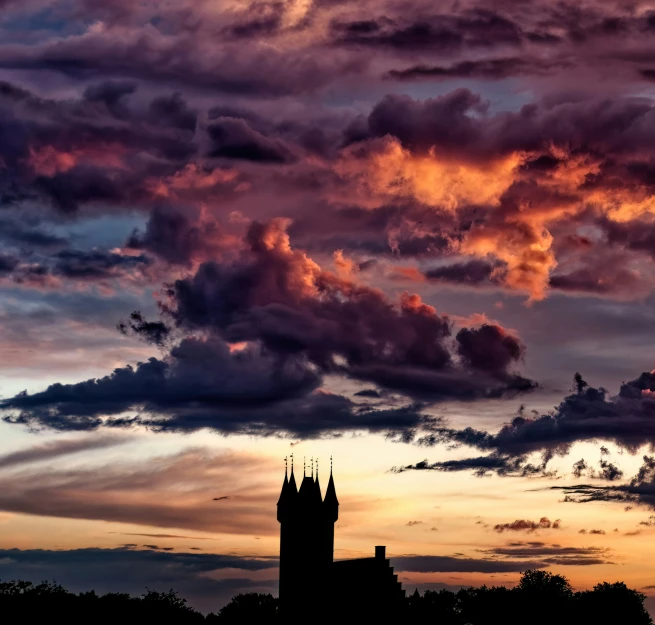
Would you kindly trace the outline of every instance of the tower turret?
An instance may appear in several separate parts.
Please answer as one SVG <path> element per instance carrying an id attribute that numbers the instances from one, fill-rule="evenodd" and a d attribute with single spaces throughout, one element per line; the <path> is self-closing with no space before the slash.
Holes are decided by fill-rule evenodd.
<path id="1" fill-rule="evenodd" d="M 293 457 L 292 460 L 291 475 L 289 480 L 288 473 L 288 461 L 285 457 L 285 475 L 280 495 L 277 504 L 277 518 L 280 523 L 291 515 L 297 502 L 298 492 L 293 471 Z"/>
<path id="2" fill-rule="evenodd" d="M 331 458 L 330 476 L 323 504 L 326 517 L 334 524 L 338 519 L 338 513 L 339 503 L 337 498 L 332 469 L 332 460 Z"/>

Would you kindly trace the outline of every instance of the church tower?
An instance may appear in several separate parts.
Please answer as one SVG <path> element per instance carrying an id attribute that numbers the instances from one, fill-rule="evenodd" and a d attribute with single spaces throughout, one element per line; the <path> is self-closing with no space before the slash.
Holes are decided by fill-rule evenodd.
<path id="1" fill-rule="evenodd" d="M 280 524 L 280 570 L 279 587 L 280 609 L 284 616 L 294 619 L 309 617 L 315 613 L 316 606 L 330 581 L 334 547 L 334 525 L 338 517 L 338 504 L 332 471 L 324 500 L 321 493 L 318 471 L 318 462 L 311 461 L 311 472 L 308 476 L 306 464 L 303 473 L 303 477 L 299 490 L 296 485 L 292 456 L 290 477 L 285 467 L 285 476 L 277 508 L 277 517 Z"/>

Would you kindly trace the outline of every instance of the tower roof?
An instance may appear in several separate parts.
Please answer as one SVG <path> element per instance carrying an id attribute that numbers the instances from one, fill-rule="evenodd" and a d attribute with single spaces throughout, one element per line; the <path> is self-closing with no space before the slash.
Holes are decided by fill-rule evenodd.
<path id="1" fill-rule="evenodd" d="M 319 480 L 318 464 L 318 460 L 316 460 L 316 471 L 315 475 L 314 486 L 318 500 L 322 502 L 322 497 L 320 485 Z"/>
<path id="2" fill-rule="evenodd" d="M 293 460 L 292 462 L 290 479 L 288 475 L 287 460 L 285 457 L 285 475 L 279 499 L 277 503 L 278 507 L 278 514 L 283 513 L 283 511 L 288 510 L 288 506 L 294 502 L 298 495 L 298 491 L 293 470 Z"/>
<path id="3" fill-rule="evenodd" d="M 285 474 L 280 496 L 277 503 L 278 506 L 284 503 L 288 497 L 289 485 L 289 481 L 286 469 Z"/>
<path id="4" fill-rule="evenodd" d="M 339 503 L 337 498 L 332 469 L 332 460 L 331 465 L 330 476 L 323 504 L 324 513 L 329 521 L 336 522 L 338 519 L 338 513 Z"/>
<path id="5" fill-rule="evenodd" d="M 292 496 L 294 496 L 298 494 L 298 490 L 295 478 L 293 467 L 293 465 L 292 465 L 290 477 L 289 482 L 289 491 Z"/>
<path id="6" fill-rule="evenodd" d="M 339 504 L 336 493 L 333 476 L 331 471 L 325 496 L 324 503 L 338 506 Z"/>

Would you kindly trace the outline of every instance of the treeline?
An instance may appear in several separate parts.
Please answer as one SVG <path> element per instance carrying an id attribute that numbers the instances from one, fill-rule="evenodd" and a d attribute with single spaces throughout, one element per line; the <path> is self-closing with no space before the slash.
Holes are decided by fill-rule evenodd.
<path id="1" fill-rule="evenodd" d="M 440 625 L 486 625 L 491 624 L 514 625 L 587 625 L 651 625 L 652 621 L 644 605 L 645 595 L 629 588 L 622 582 L 597 584 L 593 590 L 575 592 L 565 577 L 537 570 L 524 572 L 518 585 L 512 589 L 501 586 L 468 588 L 453 592 L 447 590 L 427 591 L 421 596 L 416 592 L 407 598 L 408 619 L 413 622 L 430 622 Z"/>
<path id="2" fill-rule="evenodd" d="M 205 616 L 188 605 L 186 600 L 172 590 L 165 592 L 148 591 L 137 597 L 122 593 L 97 594 L 93 591 L 76 594 L 55 583 L 45 582 L 37 584 L 27 581 L 0 581 L 0 623 L 48 623 L 55 619 L 68 625 L 86 625 L 99 623 L 117 625 L 157 622 L 179 625 L 210 624 L 228 625 L 234 623 L 277 623 L 278 600 L 269 594 L 250 593 L 236 596 L 217 613 L 211 613 Z"/>
<path id="3" fill-rule="evenodd" d="M 406 598 L 404 621 L 440 625 L 579 625 L 653 625 L 644 605 L 645 596 L 620 582 L 597 584 L 592 591 L 575 592 L 565 577 L 542 571 L 526 571 L 518 585 L 510 589 L 503 586 L 467 588 L 454 592 L 448 590 L 417 592 Z M 216 614 L 203 615 L 192 608 L 174 590 L 164 593 L 148 591 L 139 597 L 118 593 L 98 595 L 94 591 L 75 594 L 56 584 L 47 582 L 39 584 L 23 581 L 0 582 L 0 614 L 8 622 L 37 622 L 56 619 L 69 624 L 167 622 L 183 625 L 201 623 L 232 625 L 249 623 L 270 624 L 282 622 L 278 615 L 278 600 L 271 595 L 255 593 L 237 595 Z M 317 615 L 308 615 L 311 621 L 320 621 L 320 607 Z M 346 625 L 348 615 L 344 614 L 343 619 Z"/>

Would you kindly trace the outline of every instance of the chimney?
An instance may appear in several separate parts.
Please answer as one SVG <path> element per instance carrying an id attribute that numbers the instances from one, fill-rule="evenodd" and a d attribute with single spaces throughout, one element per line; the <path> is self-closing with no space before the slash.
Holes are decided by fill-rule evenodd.
<path id="1" fill-rule="evenodd" d="M 386 546 L 375 546 L 375 558 L 379 560 L 383 560 L 386 559 Z"/>

